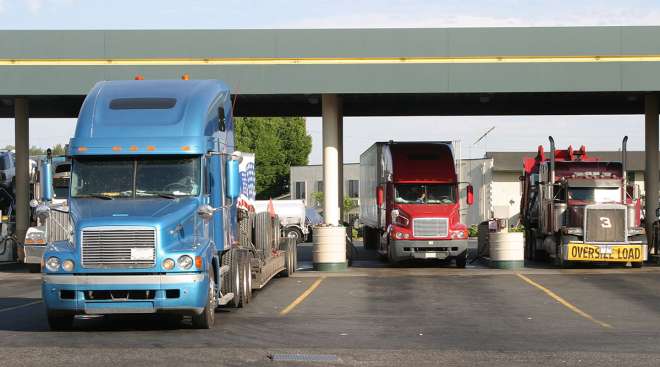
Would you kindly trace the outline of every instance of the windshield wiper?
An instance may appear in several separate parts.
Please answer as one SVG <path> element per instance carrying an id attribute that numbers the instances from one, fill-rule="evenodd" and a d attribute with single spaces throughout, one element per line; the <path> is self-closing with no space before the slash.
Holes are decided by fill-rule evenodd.
<path id="1" fill-rule="evenodd" d="M 90 197 L 102 199 L 107 200 L 114 200 L 114 198 L 108 195 L 100 194 L 88 194 L 84 195 L 77 196 L 74 198 L 90 198 Z"/>
<path id="2" fill-rule="evenodd" d="M 162 198 L 173 199 L 177 199 L 177 196 L 171 194 L 163 193 L 156 193 L 156 195 Z"/>

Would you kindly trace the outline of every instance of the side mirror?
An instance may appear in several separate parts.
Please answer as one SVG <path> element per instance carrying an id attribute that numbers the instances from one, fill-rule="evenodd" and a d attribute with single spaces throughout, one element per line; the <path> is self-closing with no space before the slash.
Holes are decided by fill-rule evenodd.
<path id="1" fill-rule="evenodd" d="M 657 218 L 660 218 L 660 208 L 656 208 L 655 214 Z"/>
<path id="2" fill-rule="evenodd" d="M 473 205 L 474 203 L 474 190 L 472 185 L 468 185 L 466 189 L 466 201 L 468 205 Z"/>
<path id="3" fill-rule="evenodd" d="M 51 201 L 53 197 L 53 192 L 52 188 L 53 184 L 53 179 L 51 167 L 51 163 L 47 160 L 42 162 L 40 169 L 40 181 L 41 199 L 44 201 Z"/>
<path id="4" fill-rule="evenodd" d="M 232 199 L 235 199 L 239 197 L 241 189 L 241 182 L 239 168 L 239 160 L 227 160 L 226 165 L 226 180 L 227 196 Z"/>
<path id="5" fill-rule="evenodd" d="M 226 129 L 225 116 L 225 112 L 224 107 L 220 107 L 218 110 L 218 130 L 224 132 Z"/>
<path id="6" fill-rule="evenodd" d="M 376 192 L 377 205 L 379 208 L 382 207 L 384 200 L 384 190 L 382 186 L 378 186 Z"/>

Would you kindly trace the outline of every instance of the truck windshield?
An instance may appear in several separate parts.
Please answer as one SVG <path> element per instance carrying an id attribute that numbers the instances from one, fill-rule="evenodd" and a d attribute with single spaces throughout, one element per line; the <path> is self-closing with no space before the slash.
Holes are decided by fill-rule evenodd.
<path id="1" fill-rule="evenodd" d="M 568 190 L 569 200 L 574 200 L 597 203 L 606 203 L 621 202 L 621 192 L 619 187 L 602 187 L 598 188 L 590 187 L 569 187 Z"/>
<path id="2" fill-rule="evenodd" d="M 199 194 L 200 190 L 201 157 L 82 157 L 76 159 L 73 165 L 71 182 L 72 186 L 71 193 L 73 198 L 86 197 L 121 198 L 195 196 Z"/>
<path id="3" fill-rule="evenodd" d="M 450 184 L 397 184 L 395 187 L 395 202 L 403 204 L 450 204 L 456 202 L 455 195 L 454 185 Z"/>

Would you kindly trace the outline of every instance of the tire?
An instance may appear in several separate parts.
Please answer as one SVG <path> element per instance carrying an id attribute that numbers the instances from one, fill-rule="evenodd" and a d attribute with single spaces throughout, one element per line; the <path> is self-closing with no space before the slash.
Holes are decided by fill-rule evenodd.
<path id="1" fill-rule="evenodd" d="M 233 298 L 227 305 L 231 307 L 238 308 L 242 307 L 242 291 L 241 280 L 243 277 L 244 270 L 240 265 L 240 252 L 235 249 L 232 249 L 225 252 L 222 256 L 221 264 L 223 266 L 228 265 L 230 270 L 222 277 L 222 285 L 221 289 L 223 294 L 231 293 L 235 294 Z"/>
<path id="2" fill-rule="evenodd" d="M 26 268 L 28 269 L 29 273 L 40 273 L 41 271 L 41 265 L 39 264 L 25 264 Z"/>
<path id="3" fill-rule="evenodd" d="M 68 313 L 64 313 L 52 311 L 47 311 L 47 315 L 48 323 L 50 330 L 55 331 L 67 331 L 73 329 L 74 314 Z"/>
<path id="4" fill-rule="evenodd" d="M 290 238 L 294 238 L 296 241 L 296 243 L 302 243 L 303 241 L 303 237 L 302 230 L 301 232 L 298 228 L 292 227 L 290 228 L 286 228 L 284 229 L 284 233 L 285 237 Z"/>
<path id="5" fill-rule="evenodd" d="M 209 268 L 208 271 L 209 281 L 209 285 L 208 296 L 206 304 L 203 310 L 200 314 L 192 316 L 192 326 L 196 329 L 209 329 L 214 326 L 215 320 L 216 299 L 215 290 L 215 277 L 212 268 Z"/>
<path id="6" fill-rule="evenodd" d="M 375 249 L 374 232 L 371 228 L 372 227 L 366 227 L 365 225 L 364 229 L 363 238 L 363 246 L 365 250 L 373 250 Z"/>
<path id="7" fill-rule="evenodd" d="M 284 277 L 288 277 L 292 275 L 294 270 L 293 267 L 293 255 L 291 249 L 290 242 L 293 242 L 293 240 L 288 238 L 282 238 L 280 245 L 280 249 L 285 252 L 285 269 L 280 272 L 280 276 Z"/>
<path id="8" fill-rule="evenodd" d="M 248 285 L 248 272 L 251 273 L 248 262 L 248 251 L 239 251 L 237 265 L 240 272 L 239 277 L 238 284 L 240 288 L 240 297 L 238 297 L 238 303 L 237 307 L 242 307 L 246 306 L 249 302 L 249 293 L 251 290 L 251 286 Z M 250 287 L 250 289 L 247 288 Z"/>
<path id="9" fill-rule="evenodd" d="M 250 303 L 252 298 L 252 259 L 253 257 L 251 252 L 245 250 L 244 254 L 245 264 L 245 277 L 246 281 L 245 298 L 247 301 L 247 303 Z"/>
<path id="10" fill-rule="evenodd" d="M 462 269 L 466 268 L 467 262 L 467 251 L 455 258 L 455 260 L 457 268 L 461 268 Z"/>

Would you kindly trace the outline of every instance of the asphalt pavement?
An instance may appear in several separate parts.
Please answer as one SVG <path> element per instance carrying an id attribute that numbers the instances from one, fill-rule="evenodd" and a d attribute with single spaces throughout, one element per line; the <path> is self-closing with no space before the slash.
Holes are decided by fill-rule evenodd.
<path id="1" fill-rule="evenodd" d="M 478 262 L 463 270 L 445 263 L 418 263 L 403 267 L 391 267 L 379 262 L 376 255 L 357 246 L 354 267 L 343 273 L 320 273 L 311 271 L 311 246 L 300 245 L 300 270 L 291 278 L 276 278 L 243 309 L 219 309 L 213 330 L 193 330 L 187 322 L 175 328 L 156 317 L 133 316 L 79 319 L 73 332 L 48 332 L 43 303 L 40 299 L 40 276 L 7 266 L 0 268 L 0 366 L 68 366 L 72 365 L 117 366 L 245 365 L 294 366 L 354 365 L 359 366 L 519 366 L 542 365 L 573 366 L 656 366 L 660 364 L 660 268 L 582 267 L 575 269 L 556 269 L 540 263 L 519 271 L 490 269 Z"/>

